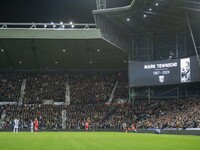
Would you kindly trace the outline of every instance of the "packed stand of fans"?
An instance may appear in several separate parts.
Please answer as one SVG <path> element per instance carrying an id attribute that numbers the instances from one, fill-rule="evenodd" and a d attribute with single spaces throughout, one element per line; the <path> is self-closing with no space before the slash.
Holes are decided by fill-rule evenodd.
<path id="1" fill-rule="evenodd" d="M 117 73 L 85 73 L 81 74 L 71 73 L 73 74 L 69 74 L 69 82 L 70 90 L 71 102 L 75 104 L 79 104 L 81 103 L 85 104 L 87 103 L 104 102 L 109 99 L 111 93 L 116 81 L 118 80 L 122 80 L 126 78 L 127 78 L 127 73 L 125 77 L 121 78 L 123 77 Z M 127 82 L 124 84 L 127 85 Z M 125 94 L 128 95 L 128 93 Z"/>
<path id="2" fill-rule="evenodd" d="M 115 101 L 117 99 L 128 99 L 128 93 L 127 95 L 128 91 L 128 83 L 127 85 L 128 81 L 128 78 L 126 77 L 127 75 L 123 73 L 119 73 L 118 76 L 118 81 L 117 79 L 118 83 L 117 87 L 114 93 L 114 97 Z"/>
<path id="3" fill-rule="evenodd" d="M 20 96 L 20 91 L 23 78 L 23 74 L 19 73 L 1 73 L 0 76 L 0 101 L 7 102 L 14 102 L 18 100 Z"/>
<path id="4" fill-rule="evenodd" d="M 140 128 L 152 128 L 156 127 L 163 128 L 200 128 L 200 100 L 199 96 L 198 98 L 191 97 L 191 98 L 182 99 L 178 100 L 171 99 L 171 100 L 159 102 L 158 101 L 154 101 L 149 105 L 145 105 L 138 110 L 139 112 L 138 118 L 140 118 L 138 121 L 137 126 Z"/>
<path id="5" fill-rule="evenodd" d="M 65 97 L 65 91 L 66 87 L 67 75 L 63 74 L 55 74 L 51 73 L 53 74 L 29 74 L 26 82 L 25 95 L 24 99 L 24 103 L 29 104 L 38 103 L 42 103 L 43 100 L 48 100 L 63 101 L 64 103 Z"/>
<path id="6" fill-rule="evenodd" d="M 40 129 L 62 129 L 62 118 L 61 111 L 66 109 L 67 113 L 66 114 L 67 118 L 66 123 L 67 129 L 83 129 L 86 121 L 89 121 L 90 125 L 90 129 L 126 129 L 134 123 L 137 129 L 160 128 L 200 128 L 200 97 L 192 97 L 178 100 L 174 99 L 168 100 L 153 100 L 149 105 L 146 101 L 136 105 L 128 104 L 113 104 L 109 105 L 101 104 L 91 104 L 71 105 L 67 106 L 63 105 L 55 106 L 57 105 L 26 105 L 22 106 L 12 105 L 2 105 L 0 110 L 1 120 L 1 124 L 2 128 L 11 129 L 14 118 L 19 118 L 21 124 L 21 128 L 28 128 L 30 121 L 37 117 L 39 121 L 39 125 Z"/>
<path id="7" fill-rule="evenodd" d="M 19 100 L 22 83 L 24 79 L 26 80 L 25 85 L 25 89 L 23 97 L 23 104 L 42 104 L 43 100 L 53 100 L 59 102 L 65 102 L 66 84 L 69 83 L 70 95 L 70 100 L 72 104 L 81 104 L 103 102 L 107 101 L 109 98 L 116 82 L 118 81 L 119 83 L 115 93 L 115 98 L 127 98 L 128 93 L 127 78 L 128 78 L 127 73 L 109 72 L 95 72 L 97 73 L 89 72 L 90 73 L 83 72 L 51 73 L 23 73 L 1 73 L 0 75 L 1 79 L 0 84 L 0 101 L 10 102 L 13 101 L 17 102 Z"/>

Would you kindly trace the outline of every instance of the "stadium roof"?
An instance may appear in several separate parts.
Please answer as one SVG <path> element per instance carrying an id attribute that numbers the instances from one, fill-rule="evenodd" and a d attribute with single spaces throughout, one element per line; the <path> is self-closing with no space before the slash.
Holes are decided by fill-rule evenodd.
<path id="1" fill-rule="evenodd" d="M 130 44 L 129 37 L 135 33 L 158 32 L 174 31 L 180 29 L 188 30 L 186 15 L 187 14 L 192 26 L 199 22 L 200 2 L 196 0 L 133 0 L 130 6 L 114 8 L 93 11 L 96 23 L 100 30 L 95 28 L 91 29 L 87 28 L 67 29 L 58 28 L 54 29 L 45 28 L 38 24 L 39 28 L 34 27 L 38 25 L 33 23 L 30 29 L 23 29 L 14 27 L 12 28 L 8 28 L 2 24 L 0 31 L 0 69 L 6 69 L 25 70 L 29 69 L 34 70 L 74 69 L 99 68 L 127 68 L 128 50 L 130 49 L 129 42 Z M 104 17 L 104 21 L 109 23 L 106 28 L 106 33 L 102 29 L 105 24 L 100 20 Z M 117 27 L 112 29 L 110 25 Z M 97 22 L 97 17 L 101 17 Z"/>
<path id="2" fill-rule="evenodd" d="M 13 69 L 16 70 L 56 70 L 85 69 L 96 68 L 94 69 L 115 68 L 127 68 L 127 63 L 128 56 L 125 52 L 114 46 L 108 42 L 102 39 L 99 29 L 94 28 L 90 29 L 49 29 L 33 28 L 29 29 L 13 28 L 2 28 L 0 31 L 0 69 L 3 70 Z"/>
<path id="3" fill-rule="evenodd" d="M 168 31 L 172 31 L 185 28 L 188 30 L 186 15 L 187 14 L 191 24 L 195 24 L 195 23 L 200 21 L 199 18 L 200 14 L 200 1 L 198 0 L 133 0 L 131 4 L 131 5 L 125 7 L 121 7 L 102 10 L 94 10 L 93 13 L 96 16 L 101 16 L 106 18 L 106 20 L 117 26 L 119 28 L 130 33 L 131 30 L 133 33 L 152 32 L 159 31 L 157 32 Z"/>

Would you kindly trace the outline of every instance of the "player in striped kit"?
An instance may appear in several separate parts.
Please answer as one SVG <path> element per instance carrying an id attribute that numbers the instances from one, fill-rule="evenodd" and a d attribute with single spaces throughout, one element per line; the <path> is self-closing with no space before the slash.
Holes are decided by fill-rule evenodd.
<path id="1" fill-rule="evenodd" d="M 30 125 L 31 131 L 32 133 L 33 131 L 34 124 L 32 120 L 31 121 Z"/>
<path id="2" fill-rule="evenodd" d="M 14 133 L 18 133 L 19 123 L 19 119 L 15 118 L 14 121 L 14 127 L 13 131 Z"/>

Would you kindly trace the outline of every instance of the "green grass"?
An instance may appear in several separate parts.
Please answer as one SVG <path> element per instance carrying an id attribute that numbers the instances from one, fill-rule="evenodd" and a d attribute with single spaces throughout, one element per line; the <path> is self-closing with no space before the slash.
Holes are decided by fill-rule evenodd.
<path id="1" fill-rule="evenodd" d="M 200 136 L 191 136 L 169 135 L 143 134 L 134 133 L 100 132 L 41 132 L 37 133 L 39 134 L 27 132 L 20 132 L 16 134 L 9 132 L 0 132 L 0 150 L 200 150 Z"/>

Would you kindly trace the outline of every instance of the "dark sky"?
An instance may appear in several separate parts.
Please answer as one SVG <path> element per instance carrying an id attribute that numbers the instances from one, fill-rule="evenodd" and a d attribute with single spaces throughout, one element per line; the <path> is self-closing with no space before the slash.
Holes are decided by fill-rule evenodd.
<path id="1" fill-rule="evenodd" d="M 96 0 L 1 0 L 0 9 L 0 22 L 24 22 L 28 23 L 31 22 L 40 23 L 38 22 L 46 23 L 55 22 L 59 23 L 61 21 L 66 23 L 70 21 L 72 21 L 76 23 L 94 23 L 93 15 L 92 14 L 92 10 L 96 9 Z M 129 5 L 132 1 L 133 0 L 107 0 L 107 8 L 118 7 Z"/>

